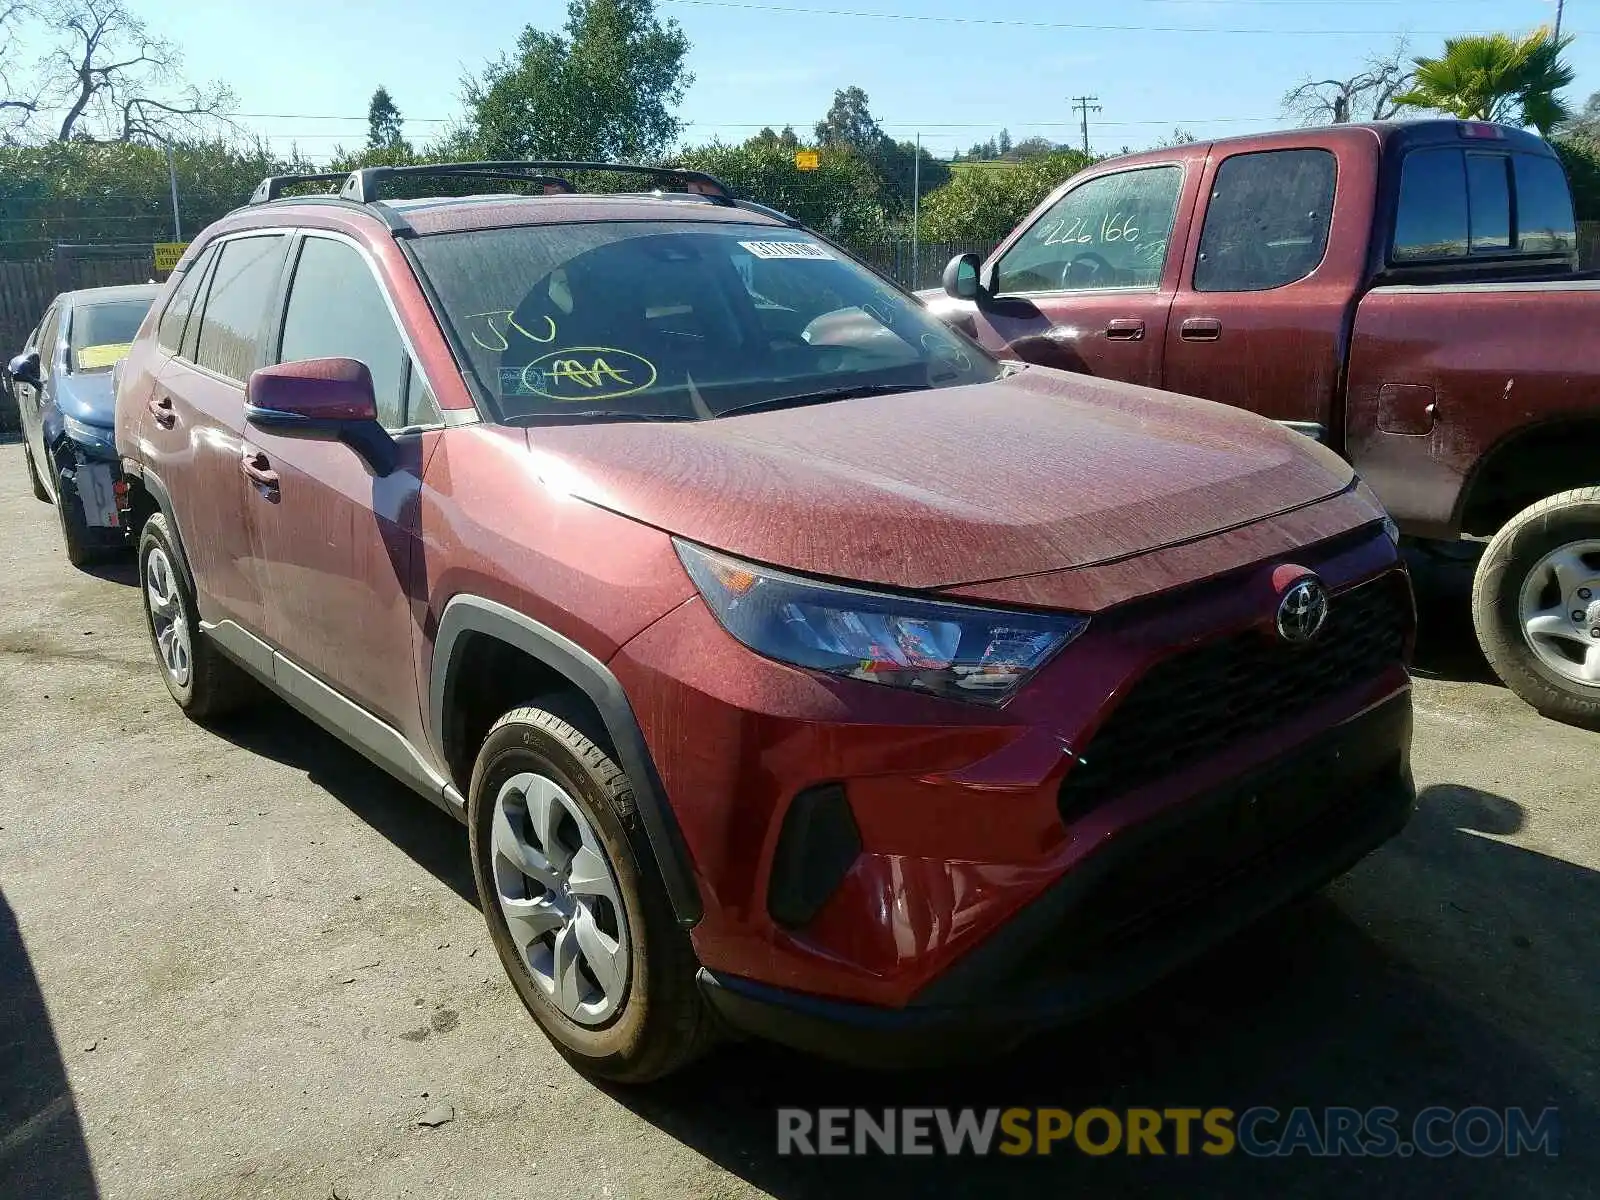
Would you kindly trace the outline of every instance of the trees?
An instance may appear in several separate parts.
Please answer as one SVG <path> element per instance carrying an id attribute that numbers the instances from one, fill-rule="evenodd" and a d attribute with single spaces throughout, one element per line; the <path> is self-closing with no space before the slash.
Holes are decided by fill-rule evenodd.
<path id="1" fill-rule="evenodd" d="M 948 184 L 930 194 L 921 205 L 921 234 L 929 241 L 985 243 L 1000 240 L 1055 187 L 1095 161 L 1078 151 L 1066 150 L 1027 159 L 1011 167 L 976 164 L 957 170 Z"/>
<path id="2" fill-rule="evenodd" d="M 1333 124 L 1355 121 L 1381 121 L 1393 119 L 1398 112 L 1397 95 L 1411 86 L 1412 72 L 1406 39 L 1399 38 L 1389 53 L 1369 55 L 1362 70 L 1346 78 L 1318 80 L 1307 78 L 1284 95 L 1281 106 L 1286 114 L 1299 117 L 1304 125 Z"/>
<path id="3" fill-rule="evenodd" d="M 863 155 L 875 149 L 886 137 L 871 113 L 867 94 L 858 85 L 837 90 L 826 116 L 814 126 L 817 144 L 823 147 L 844 147 L 852 149 Z"/>
<path id="4" fill-rule="evenodd" d="M 1561 126 L 1559 132 L 1565 136 L 1585 141 L 1596 147 L 1600 147 L 1600 91 L 1590 95 L 1583 108 Z"/>
<path id="5" fill-rule="evenodd" d="M 1572 114 L 1557 93 L 1572 82 L 1576 72 L 1559 57 L 1572 38 L 1553 39 L 1549 30 L 1542 27 L 1520 38 L 1505 34 L 1482 35 L 1448 39 L 1439 58 L 1417 57 L 1412 85 L 1394 98 L 1397 104 L 1408 107 L 1432 109 L 1468 119 L 1502 122 L 1517 121 L 1546 134 Z"/>
<path id="6" fill-rule="evenodd" d="M 693 79 L 684 66 L 690 43 L 674 19 L 658 20 L 653 0 L 570 0 L 564 33 L 548 33 L 527 25 L 519 36 L 515 53 L 488 64 L 482 75 L 462 81 L 471 139 L 477 152 L 491 159 L 568 158 L 603 160 L 650 158 L 669 147 L 681 128 L 672 111 Z"/>
<path id="7" fill-rule="evenodd" d="M 6 50 L 8 66 L 21 40 L 42 40 L 47 47 L 35 70 L 24 80 L 7 80 L 5 105 L 13 115 L 12 138 L 26 140 L 48 133 L 57 140 L 152 141 L 192 138 L 215 132 L 235 103 L 232 91 L 219 81 L 197 86 L 183 76 L 181 52 L 170 42 L 158 36 L 121 0 L 45 0 L 41 3 L 6 5 L 14 35 Z M 45 113 L 61 114 L 48 131 L 35 126 Z"/>
<path id="8" fill-rule="evenodd" d="M 403 137 L 403 116 L 385 87 L 380 85 L 373 94 L 369 103 L 369 132 L 367 144 L 368 149 L 396 149 L 405 144 Z"/>
<path id="9" fill-rule="evenodd" d="M 820 154 L 818 170 L 801 172 L 795 164 L 793 149 L 783 146 L 781 134 L 769 142 L 758 136 L 737 147 L 717 142 L 683 151 L 672 160 L 678 165 L 715 174 L 737 193 L 771 205 L 838 240 L 857 245 L 880 239 L 885 233 L 885 212 L 879 197 L 880 184 L 871 166 L 849 148 L 838 146 Z"/>

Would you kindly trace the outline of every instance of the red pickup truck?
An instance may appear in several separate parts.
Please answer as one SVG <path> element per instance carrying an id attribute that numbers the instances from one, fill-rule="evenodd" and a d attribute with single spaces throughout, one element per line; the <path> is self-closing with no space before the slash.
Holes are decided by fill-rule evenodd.
<path id="1" fill-rule="evenodd" d="M 1348 458 L 1386 504 L 1405 535 L 1429 540 L 1489 539 L 1476 571 L 1472 616 L 1484 653 L 1508 687 L 1550 716 L 1581 723 L 1600 721 L 1600 407 L 1600 278 L 1579 273 L 1571 191 L 1559 161 L 1545 142 L 1523 131 L 1476 122 L 1432 120 L 1298 130 L 1173 147 L 1099 163 L 1057 188 L 988 259 L 962 255 L 947 266 L 943 289 L 922 296 L 943 319 L 1008 357 L 1149 385 L 1253 410 L 1317 438 Z"/>

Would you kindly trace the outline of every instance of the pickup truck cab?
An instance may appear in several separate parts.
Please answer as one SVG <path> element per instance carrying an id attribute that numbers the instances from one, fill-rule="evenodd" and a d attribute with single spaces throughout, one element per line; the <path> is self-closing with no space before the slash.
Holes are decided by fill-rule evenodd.
<path id="1" fill-rule="evenodd" d="M 1513 690 L 1546 714 L 1583 723 L 1600 720 L 1600 487 L 1600 357 L 1594 350 L 1600 279 L 1579 273 L 1573 208 L 1565 173 L 1548 144 L 1530 134 L 1491 123 L 1432 120 L 1297 130 L 1168 148 L 1102 162 L 1061 185 L 985 262 L 967 254 L 950 262 L 943 291 L 923 294 L 931 310 L 1003 356 L 1192 395 L 1266 415 L 1323 442 L 1353 463 L 1406 535 L 1427 540 L 1490 539 L 1477 568 L 1473 600 L 1476 631 L 1490 663 Z"/>

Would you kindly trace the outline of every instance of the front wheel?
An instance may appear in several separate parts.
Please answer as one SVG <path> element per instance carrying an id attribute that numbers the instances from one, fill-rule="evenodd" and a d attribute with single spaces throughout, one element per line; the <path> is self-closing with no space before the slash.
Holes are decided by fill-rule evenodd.
<path id="1" fill-rule="evenodd" d="M 523 1002 L 562 1057 L 587 1075 L 635 1084 L 664 1076 L 697 1056 L 712 1040 L 712 1019 L 693 981 L 697 965 L 686 934 L 677 926 L 635 808 L 632 784 L 607 753 L 566 721 L 539 708 L 521 708 L 505 714 L 491 729 L 476 761 L 469 792 L 469 833 L 475 880 L 495 949 Z"/>
<path id="2" fill-rule="evenodd" d="M 1576 724 L 1600 726 L 1600 487 L 1586 487 L 1548 497 L 1518 514 L 1489 542 L 1474 578 L 1473 617 L 1480 644 L 1493 669 L 1512 691 L 1548 717 Z"/>
<path id="3" fill-rule="evenodd" d="M 51 503 L 51 497 L 38 471 L 32 451 L 31 444 L 25 437 L 24 444 L 25 463 L 33 494 L 36 499 L 47 503 Z"/>

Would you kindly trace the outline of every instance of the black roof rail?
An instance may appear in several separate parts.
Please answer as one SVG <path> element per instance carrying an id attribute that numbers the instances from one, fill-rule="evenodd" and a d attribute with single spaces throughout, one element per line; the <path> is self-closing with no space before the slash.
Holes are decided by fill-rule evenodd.
<path id="1" fill-rule="evenodd" d="M 427 164 L 411 166 L 375 166 L 350 172 L 340 193 L 342 198 L 368 204 L 382 199 L 382 183 L 393 178 L 428 176 L 448 177 L 453 176 L 499 178 L 544 184 L 547 191 L 562 186 L 568 194 L 577 192 L 569 180 L 539 173 L 553 171 L 600 171 L 642 175 L 706 197 L 715 203 L 731 206 L 735 203 L 728 189 L 721 181 L 706 173 L 683 168 L 575 161 L 513 160 Z"/>
<path id="2" fill-rule="evenodd" d="M 285 187 L 303 183 L 333 183 L 348 179 L 349 172 L 327 172 L 265 177 L 256 187 L 247 203 L 252 205 L 269 202 L 280 197 Z"/>
<path id="3" fill-rule="evenodd" d="M 733 205 L 744 210 L 759 213 L 780 221 L 792 227 L 803 227 L 801 221 L 789 214 L 761 203 L 745 199 L 736 199 Z"/>

